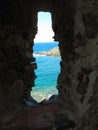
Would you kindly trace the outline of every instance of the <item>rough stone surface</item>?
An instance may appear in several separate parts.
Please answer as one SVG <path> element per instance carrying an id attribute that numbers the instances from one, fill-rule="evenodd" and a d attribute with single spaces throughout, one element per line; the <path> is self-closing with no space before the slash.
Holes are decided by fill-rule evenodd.
<path id="1" fill-rule="evenodd" d="M 98 128 L 97 122 L 98 118 L 98 57 L 98 0 L 54 0 L 56 1 L 50 0 L 31 0 L 27 1 L 21 0 L 12 0 L 14 1 L 6 0 L 0 0 L 0 118 L 0 122 L 4 116 L 9 113 L 9 117 L 10 115 L 9 111 L 12 111 L 23 103 L 24 99 L 29 99 L 30 95 L 31 87 L 34 86 L 34 81 L 36 77 L 34 70 L 36 67 L 35 59 L 31 56 L 33 51 L 32 48 L 34 39 L 38 29 L 37 24 L 37 13 L 40 11 L 49 11 L 52 16 L 52 26 L 54 33 L 54 40 L 59 42 L 59 46 L 61 58 L 60 67 L 61 67 L 61 71 L 58 77 L 57 83 L 57 87 L 59 91 L 59 95 L 60 99 L 59 103 L 63 106 L 65 114 L 72 120 L 76 121 L 76 128 L 73 130 L 97 130 Z M 1 116 L 3 112 L 3 117 Z"/>
<path id="2" fill-rule="evenodd" d="M 11 2 L 8 0 L 3 1 L 1 0 L 0 3 L 0 122 L 3 122 L 2 118 L 2 114 L 3 116 L 8 114 L 10 117 L 10 111 L 16 110 L 20 108 L 23 104 L 24 99 L 26 99 L 30 98 L 30 95 L 31 87 L 34 86 L 34 80 L 35 78 L 34 69 L 36 69 L 35 60 L 32 56 L 32 50 L 33 42 L 32 44 L 33 37 L 31 32 L 33 27 L 32 24 L 33 19 L 31 19 L 32 10 L 32 6 L 31 5 L 32 1 L 28 2 L 19 1 L 13 0 L 15 1 Z M 32 33 L 35 33 L 34 29 Z"/>

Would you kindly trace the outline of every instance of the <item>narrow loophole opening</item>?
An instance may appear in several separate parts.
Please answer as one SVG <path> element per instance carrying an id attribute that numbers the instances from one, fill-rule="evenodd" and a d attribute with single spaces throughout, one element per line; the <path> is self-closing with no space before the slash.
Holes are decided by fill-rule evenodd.
<path id="1" fill-rule="evenodd" d="M 49 98 L 54 97 L 54 101 L 57 96 L 58 98 L 58 92 L 57 87 L 56 89 L 57 83 L 58 75 L 60 71 L 60 55 L 58 46 L 58 42 L 54 42 L 53 39 L 54 33 L 51 26 L 52 24 L 51 18 L 51 14 L 48 12 L 39 12 L 38 15 L 38 32 L 34 40 L 34 44 L 33 51 L 34 51 L 33 56 L 36 58 L 37 68 L 35 71 L 35 73 L 37 77 L 35 81 L 35 85 L 36 86 L 32 87 L 31 95 L 36 101 L 40 102 L 44 100 L 48 100 L 49 102 Z"/>

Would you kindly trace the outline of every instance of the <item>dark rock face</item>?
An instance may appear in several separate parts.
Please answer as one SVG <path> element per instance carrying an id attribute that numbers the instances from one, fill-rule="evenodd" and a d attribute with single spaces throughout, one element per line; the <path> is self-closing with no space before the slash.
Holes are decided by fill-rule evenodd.
<path id="1" fill-rule="evenodd" d="M 76 121 L 76 129 L 81 130 L 97 130 L 98 128 L 97 122 L 98 118 L 98 102 L 97 104 L 98 95 L 98 49 L 98 1 L 92 0 L 75 0 L 77 1 L 69 0 L 34 0 L 25 1 L 23 0 L 12 0 L 14 1 L 6 0 L 0 0 L 0 115 L 6 115 L 5 112 L 12 111 L 17 108 L 21 106 L 24 99 L 27 100 L 30 98 L 31 87 L 34 86 L 34 81 L 36 76 L 33 70 L 37 68 L 35 60 L 32 56 L 32 51 L 33 41 L 37 32 L 37 15 L 38 11 L 49 11 L 52 16 L 52 26 L 54 33 L 54 40 L 59 42 L 59 46 L 61 58 L 60 67 L 61 65 L 61 71 L 58 77 L 57 83 L 57 87 L 59 91 L 60 103 L 64 108 L 65 114 L 67 113 L 68 116 Z M 0 119 L 2 122 L 2 116 Z"/>
<path id="2" fill-rule="evenodd" d="M 31 19 L 30 14 L 32 14 L 30 11 L 30 3 L 24 3 L 24 6 L 22 6 L 23 2 L 22 4 L 23 1 L 19 1 L 13 0 L 15 1 L 11 2 L 8 0 L 3 1 L 1 0 L 0 3 L 0 115 L 6 115 L 5 112 L 9 115 L 11 110 L 12 112 L 18 109 L 22 106 L 24 99 L 28 100 L 30 97 L 30 95 L 31 87 L 34 86 L 34 80 L 36 76 L 35 77 L 34 70 L 36 68 L 35 60 L 32 56 L 32 50 L 31 33 L 32 28 L 29 26 L 33 26 L 31 24 Z M 0 122 L 3 123 L 2 117 L 1 116 Z M 26 8 L 28 8 L 28 13 L 26 13 Z M 28 19 L 26 15 L 28 15 L 29 18 Z M 32 64 L 30 63 L 31 61 L 32 63 Z"/>
<path id="3" fill-rule="evenodd" d="M 96 38 L 97 34 L 97 25 L 95 16 L 91 14 L 86 14 L 84 15 L 83 16 L 83 20 L 85 25 L 86 33 L 88 38 Z"/>

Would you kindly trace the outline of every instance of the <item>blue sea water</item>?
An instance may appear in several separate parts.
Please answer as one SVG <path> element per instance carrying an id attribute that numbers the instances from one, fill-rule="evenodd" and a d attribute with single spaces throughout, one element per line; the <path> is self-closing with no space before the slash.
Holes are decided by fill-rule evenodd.
<path id="1" fill-rule="evenodd" d="M 36 92 L 38 96 L 38 93 L 41 93 L 43 96 L 43 92 L 47 94 L 45 95 L 51 94 L 49 95 L 57 94 L 57 90 L 56 88 L 57 82 L 57 78 L 60 71 L 60 57 L 48 56 L 44 56 L 34 55 L 36 59 L 37 67 L 38 67 L 35 71 L 35 72 L 37 76 L 36 80 L 35 81 L 35 87 L 32 88 L 32 90 L 31 95 L 34 96 Z M 43 51 L 47 51 L 53 48 L 58 46 L 58 42 L 51 42 L 47 43 L 35 43 L 33 48 L 34 52 L 34 53 Z"/>
<path id="2" fill-rule="evenodd" d="M 36 54 L 36 52 L 47 51 L 53 48 L 58 46 L 58 42 L 44 42 L 42 43 L 34 43 L 34 45 L 33 49 Z"/>

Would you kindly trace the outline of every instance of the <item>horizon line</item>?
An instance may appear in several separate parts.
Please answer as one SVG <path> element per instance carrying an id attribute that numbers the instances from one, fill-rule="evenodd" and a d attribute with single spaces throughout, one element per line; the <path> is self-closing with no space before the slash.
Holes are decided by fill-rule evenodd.
<path id="1" fill-rule="evenodd" d="M 58 44 L 58 41 L 50 41 L 42 42 L 44 41 L 38 42 L 40 41 L 36 42 L 33 43 L 49 43 L 53 42 L 51 43 L 57 42 Z"/>

